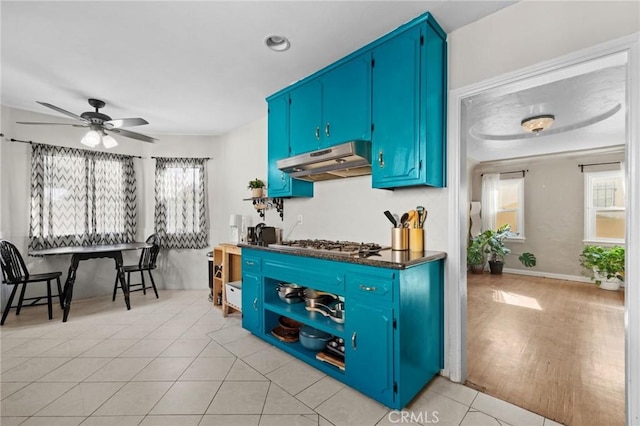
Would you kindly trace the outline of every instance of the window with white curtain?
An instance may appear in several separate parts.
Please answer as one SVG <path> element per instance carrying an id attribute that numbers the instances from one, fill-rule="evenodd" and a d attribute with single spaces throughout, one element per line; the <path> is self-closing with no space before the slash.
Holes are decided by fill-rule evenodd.
<path id="1" fill-rule="evenodd" d="M 163 248 L 204 248 L 208 246 L 208 238 L 206 200 L 206 158 L 157 158 L 155 173 L 155 192 L 156 196 L 155 215 L 155 230 L 162 242 Z"/>
<path id="2" fill-rule="evenodd" d="M 482 218 L 483 230 L 491 229 L 495 230 L 507 223 L 511 226 L 511 230 L 515 235 L 510 239 L 524 239 L 524 178 L 500 179 L 500 173 L 485 173 L 482 177 Z"/>
<path id="3" fill-rule="evenodd" d="M 622 170 L 585 172 L 584 176 L 585 182 L 585 237 L 585 241 L 600 243 L 625 243 L 625 220 L 626 216 L 625 207 L 624 174 Z"/>
<path id="4" fill-rule="evenodd" d="M 136 182 L 132 157 L 96 151 L 69 148 L 43 144 L 32 144 L 31 169 L 31 197 L 29 250 L 36 250 L 63 246 L 126 243 L 134 241 L 137 223 Z"/>

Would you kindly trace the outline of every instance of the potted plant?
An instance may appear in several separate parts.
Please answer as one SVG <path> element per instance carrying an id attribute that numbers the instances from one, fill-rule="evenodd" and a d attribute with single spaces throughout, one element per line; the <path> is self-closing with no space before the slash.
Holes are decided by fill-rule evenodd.
<path id="1" fill-rule="evenodd" d="M 482 238 L 482 234 L 470 239 L 467 249 L 467 264 L 469 265 L 470 271 L 474 274 L 482 274 L 484 270 L 485 262 L 485 256 L 483 248 L 484 246 Z"/>
<path id="2" fill-rule="evenodd" d="M 505 224 L 497 230 L 487 230 L 477 236 L 478 242 L 483 248 L 483 252 L 489 256 L 489 265 L 492 274 L 501 274 L 504 266 L 504 260 L 507 255 L 511 253 L 511 250 L 505 246 L 505 240 L 509 237 L 514 235 L 509 224 Z M 525 267 L 532 267 L 536 265 L 537 260 L 534 254 L 526 252 L 519 255 L 518 258 Z"/>
<path id="3" fill-rule="evenodd" d="M 607 247 L 587 245 L 579 257 L 581 266 L 594 272 L 592 278 L 601 289 L 610 290 L 618 290 L 622 281 L 624 281 L 625 259 L 625 248 L 620 246 Z"/>
<path id="4" fill-rule="evenodd" d="M 265 183 L 261 180 L 257 178 L 248 182 L 248 189 L 252 189 L 252 197 L 255 198 L 261 198 L 264 196 L 263 189 L 265 187 Z"/>

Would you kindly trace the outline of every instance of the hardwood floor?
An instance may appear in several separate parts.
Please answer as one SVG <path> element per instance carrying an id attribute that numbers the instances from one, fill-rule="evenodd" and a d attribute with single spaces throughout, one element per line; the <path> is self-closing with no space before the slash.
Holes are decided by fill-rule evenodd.
<path id="1" fill-rule="evenodd" d="M 482 275 L 468 274 L 468 327 L 467 338 L 468 360 L 468 385 L 563 424 L 572 425 L 624 425 L 624 292 L 605 291 L 591 284 L 509 274 L 493 275 L 486 273 Z"/>

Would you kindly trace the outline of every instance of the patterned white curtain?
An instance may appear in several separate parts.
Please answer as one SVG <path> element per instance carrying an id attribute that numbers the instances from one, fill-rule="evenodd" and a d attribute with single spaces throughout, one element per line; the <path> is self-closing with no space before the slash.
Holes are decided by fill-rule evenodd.
<path id="1" fill-rule="evenodd" d="M 134 241 L 137 223 L 136 182 L 132 157 L 122 155 L 41 144 L 33 144 L 31 160 L 31 216 L 29 249 L 34 250 L 64 246 L 125 243 Z"/>
<path id="2" fill-rule="evenodd" d="M 199 249 L 208 247 L 208 236 L 206 202 L 206 158 L 157 158 L 155 173 L 155 231 L 163 243 L 163 248 L 186 248 Z"/>
<path id="3" fill-rule="evenodd" d="M 482 177 L 481 212 L 483 231 L 496 228 L 496 219 L 498 207 L 499 187 L 500 173 L 485 173 Z"/>

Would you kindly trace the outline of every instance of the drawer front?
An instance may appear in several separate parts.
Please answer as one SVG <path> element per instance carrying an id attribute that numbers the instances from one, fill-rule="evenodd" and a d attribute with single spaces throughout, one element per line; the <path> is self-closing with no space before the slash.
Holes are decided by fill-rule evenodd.
<path id="1" fill-rule="evenodd" d="M 248 256 L 242 255 L 242 272 L 251 272 L 255 273 L 260 274 L 261 270 L 261 259 L 258 257 Z"/>
<path id="2" fill-rule="evenodd" d="M 383 273 L 347 273 L 346 280 L 347 296 L 354 297 L 361 299 L 365 298 L 371 300 L 375 300 L 387 302 L 393 301 L 393 286 L 396 276 L 395 272 L 388 271 Z"/>
<path id="3" fill-rule="evenodd" d="M 313 265 L 311 262 L 304 265 L 296 265 L 295 264 L 269 260 L 265 260 L 263 268 L 263 276 L 285 282 L 294 283 L 320 291 L 324 291 L 340 295 L 344 295 L 344 273 L 336 268 L 321 267 L 323 265 Z"/>

